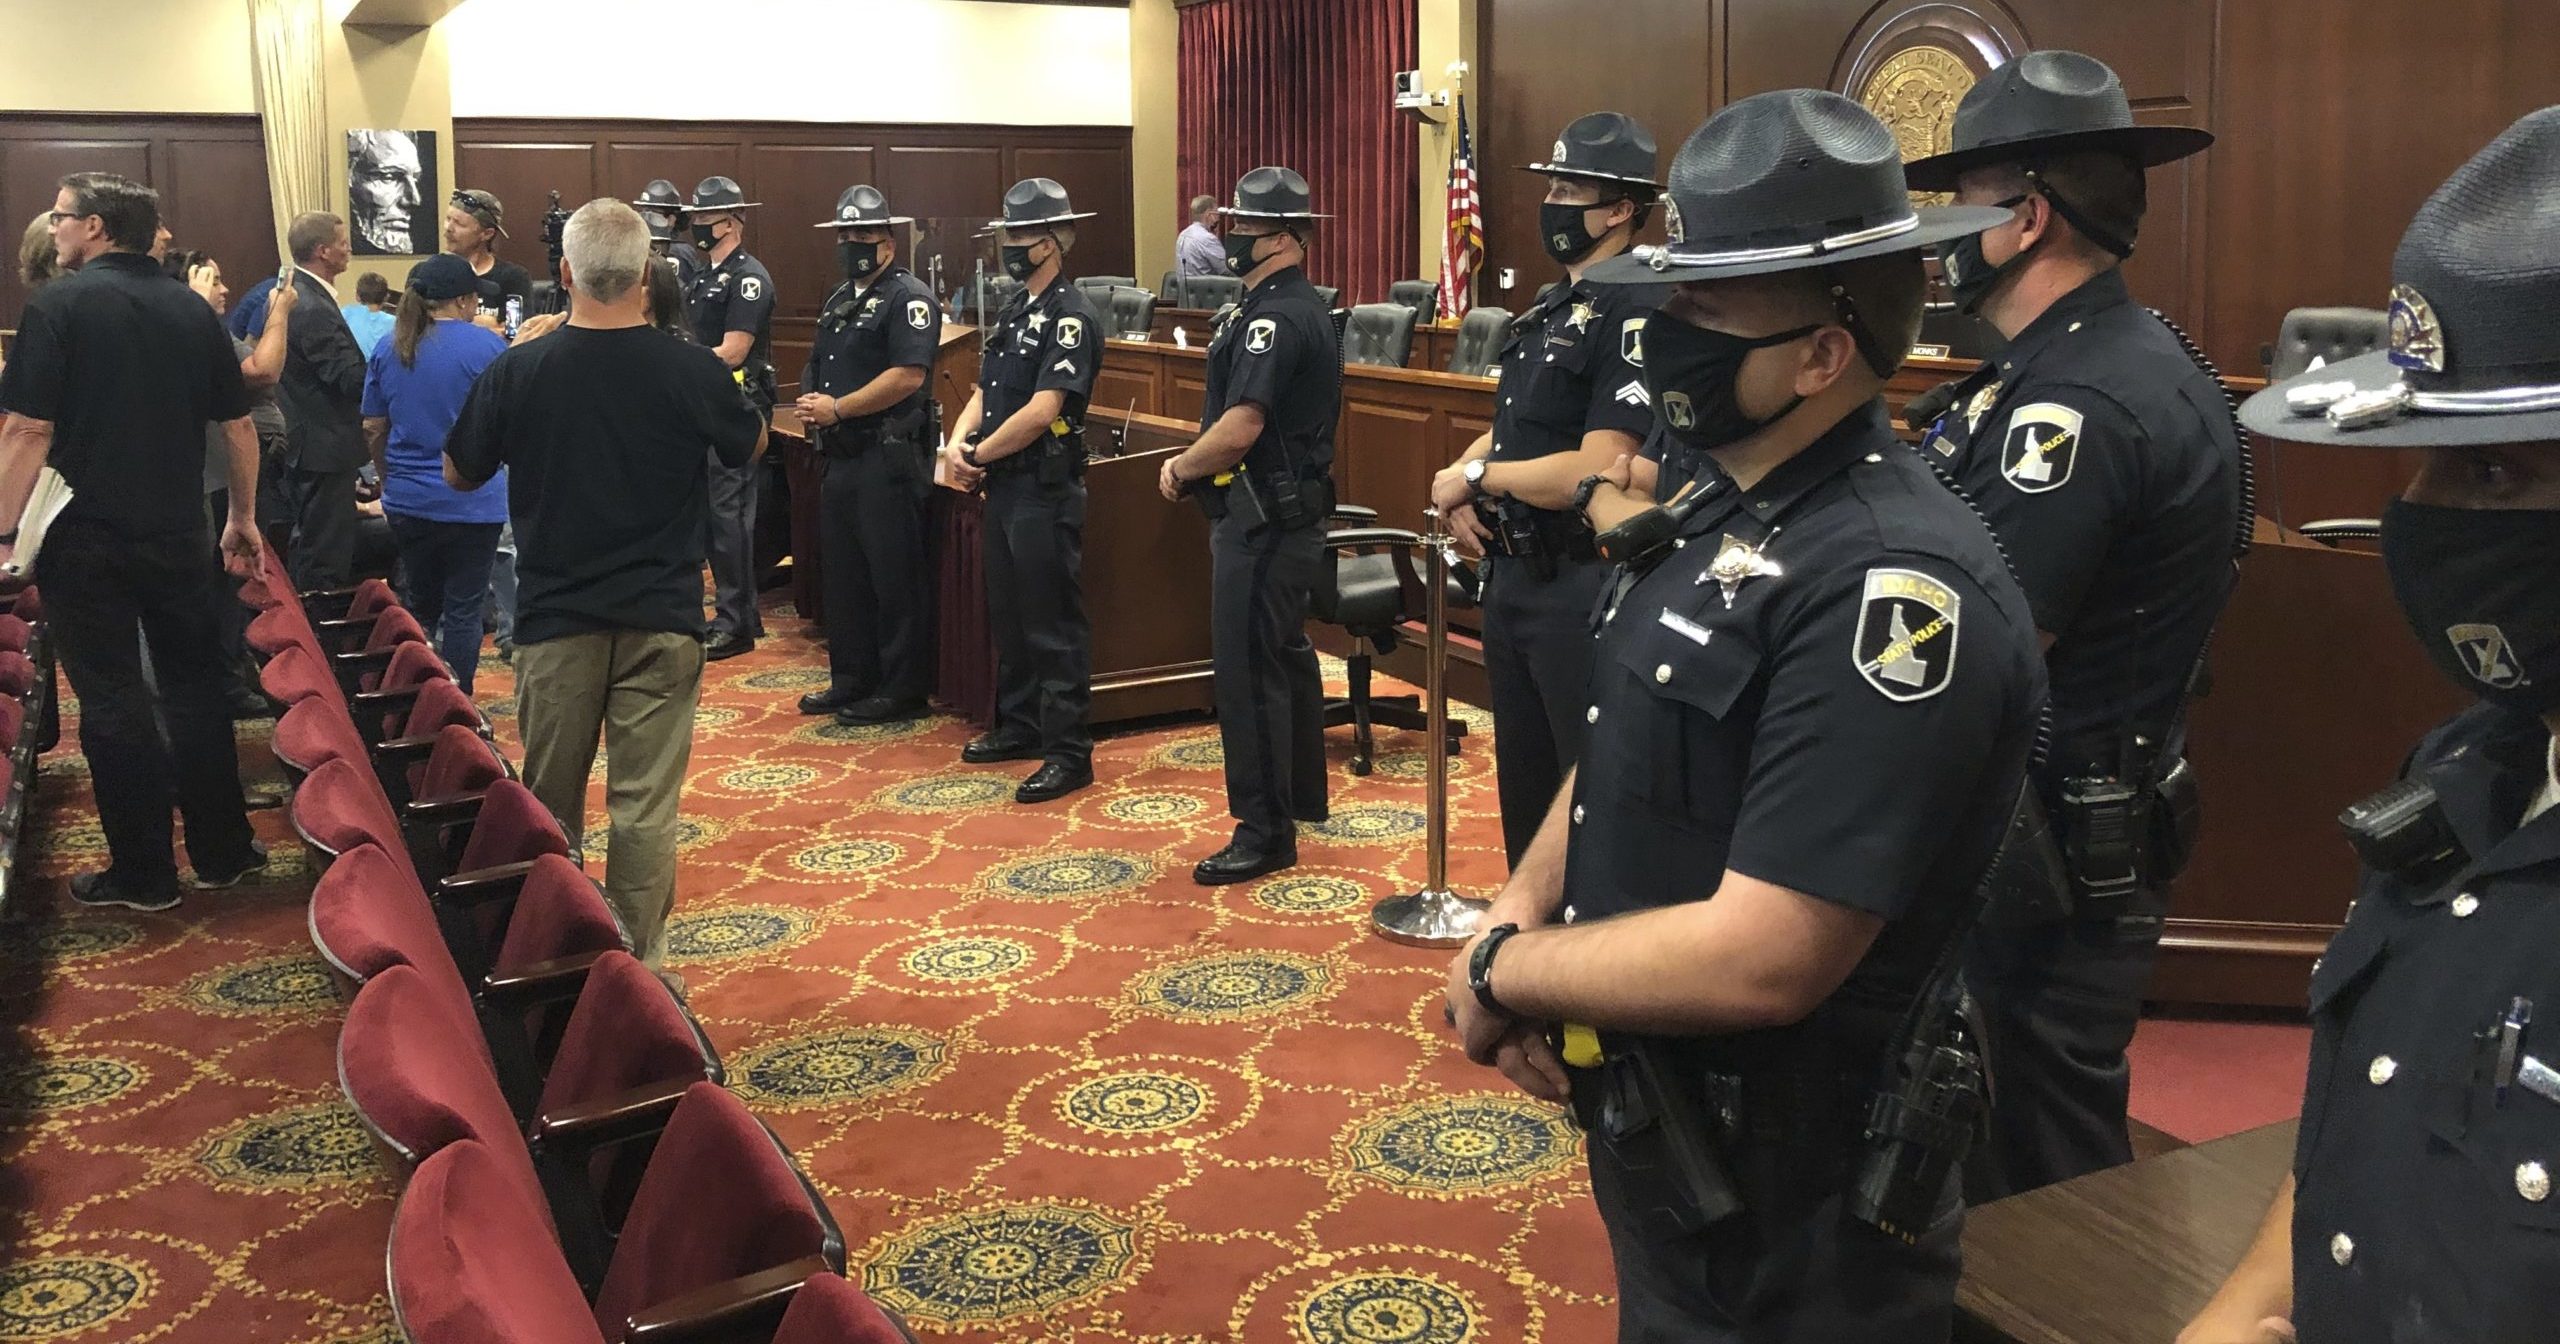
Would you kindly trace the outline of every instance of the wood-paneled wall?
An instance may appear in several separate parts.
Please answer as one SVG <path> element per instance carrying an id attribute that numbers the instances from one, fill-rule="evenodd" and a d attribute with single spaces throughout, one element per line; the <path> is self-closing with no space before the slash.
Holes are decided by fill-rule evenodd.
<path id="1" fill-rule="evenodd" d="M 1018 179 L 1044 175 L 1064 183 L 1078 209 L 1099 214 L 1080 224 L 1069 274 L 1135 275 L 1130 132 L 1126 127 L 1058 127 L 607 121 L 459 118 L 455 124 L 457 186 L 492 190 L 507 204 L 512 235 L 506 255 L 538 272 L 546 263 L 538 222 L 554 189 L 569 207 L 600 195 L 630 200 L 653 178 L 667 178 L 686 191 L 707 175 L 732 176 L 761 208 L 751 212 L 746 246 L 772 271 L 776 284 L 776 363 L 784 381 L 797 379 L 820 302 L 839 280 L 832 232 L 810 226 L 831 216 L 839 193 L 860 181 L 880 187 L 901 215 L 982 222 L 998 215 L 1004 191 Z M 944 259 L 946 289 L 962 283 L 982 254 L 994 269 L 994 245 L 955 231 L 932 241 Z M 908 264 L 923 273 L 925 255 L 909 255 Z"/>
<path id="2" fill-rule="evenodd" d="M 1970 14 L 2035 46 L 2081 49 L 2118 69 L 2143 121 L 2204 124 L 2220 137 L 2205 157 L 2153 172 L 2151 214 L 2128 272 L 2137 293 L 2193 329 L 2228 375 L 2253 376 L 2287 309 L 2320 304 L 2379 305 L 2388 288 L 2389 258 L 2413 210 L 2455 167 L 2519 115 L 2560 100 L 2560 11 L 2547 0 L 2440 0 L 2417 22 L 2380 23 L 2361 8 L 2322 0 L 2150 0 L 2137 4 L 2012 0 L 1616 0 L 1600 18 L 1585 0 L 1484 0 L 1481 153 L 1485 167 L 1488 258 L 1481 297 L 1513 308 L 1554 270 L 1539 248 L 1534 218 L 1543 181 L 1515 167 L 1536 160 L 1571 118 L 1606 107 L 1637 115 L 1661 139 L 1665 161 L 1708 113 L 1732 99 L 1786 86 L 1844 88 L 1866 42 L 1913 13 Z M 1502 267 L 1518 268 L 1520 289 L 1506 297 L 1492 281 Z"/>
<path id="3" fill-rule="evenodd" d="M 17 247 L 29 219 L 52 208 L 59 178 L 78 171 L 111 171 L 150 185 L 160 193 L 162 212 L 178 246 L 205 251 L 223 265 L 228 283 L 236 294 L 279 266 L 260 129 L 254 116 L 33 115 L 0 113 L 0 238 L 8 254 L 0 272 L 0 329 L 14 329 L 25 298 L 17 271 Z"/>

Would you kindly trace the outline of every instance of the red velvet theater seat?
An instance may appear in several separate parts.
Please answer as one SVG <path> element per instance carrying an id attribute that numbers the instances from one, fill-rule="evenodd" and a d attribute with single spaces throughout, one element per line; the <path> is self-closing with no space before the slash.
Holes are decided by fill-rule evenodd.
<path id="1" fill-rule="evenodd" d="M 249 621 L 245 638 L 250 648 L 261 657 L 272 658 L 288 648 L 303 647 L 316 654 L 325 652 L 304 611 L 296 603 L 284 602 L 261 611 Z"/>
<path id="2" fill-rule="evenodd" d="M 439 731 L 449 726 L 459 726 L 474 732 L 486 732 L 488 725 L 470 698 L 452 682 L 439 677 L 419 685 L 398 726 L 397 732 L 375 743 L 372 756 L 384 766 L 388 777 L 405 781 L 408 797 L 419 797 L 427 760 L 435 748 Z"/>
<path id="3" fill-rule="evenodd" d="M 391 1307 L 403 1337 L 415 1344 L 606 1344 L 538 1205 L 494 1145 L 466 1141 L 448 1145 L 421 1163 L 395 1211 L 387 1259 Z"/>
<path id="4" fill-rule="evenodd" d="M 543 854 L 532 861 L 505 924 L 503 938 L 492 960 L 495 974 L 514 974 L 544 963 L 611 950 L 629 951 L 626 935 L 593 879 L 563 854 Z"/>
<path id="5" fill-rule="evenodd" d="M 398 736 L 410 709 L 422 688 L 435 681 L 451 682 L 449 671 L 430 646 L 415 641 L 396 644 L 373 688 L 349 697 L 350 712 L 371 741 Z"/>
<path id="6" fill-rule="evenodd" d="M 370 758 L 354 727 L 344 714 L 322 697 L 314 696 L 293 702 L 279 719 L 269 744 L 279 761 L 298 774 L 307 775 L 330 760 L 345 760 L 370 770 Z"/>
<path id="7" fill-rule="evenodd" d="M 465 795 L 481 793 L 497 781 L 512 777 L 507 765 L 488 738 L 468 726 L 450 725 L 437 730 L 413 798 L 423 802 L 452 799 Z"/>
<path id="8" fill-rule="evenodd" d="M 31 660 L 22 652 L 0 651 L 0 693 L 22 700 L 31 693 L 37 683 L 36 670 Z"/>
<path id="9" fill-rule="evenodd" d="M 557 1051 L 545 1075 L 537 1113 L 549 1118 L 642 1090 L 666 1089 L 671 1097 L 694 1081 L 721 1081 L 724 1075 L 713 1050 L 695 1022 L 657 977 L 629 953 L 614 949 L 595 958 Z"/>
<path id="10" fill-rule="evenodd" d="M 403 608 L 393 607 L 385 610 L 372 620 L 360 647 L 354 652 L 333 652 L 332 663 L 338 668 L 341 683 L 352 693 L 376 689 L 391 658 L 403 643 L 427 644 L 425 633 L 414 617 Z"/>
<path id="11" fill-rule="evenodd" d="M 358 986 L 395 966 L 411 966 L 433 982 L 447 986 L 454 997 L 468 1000 L 472 994 L 446 943 L 431 906 L 404 859 L 394 858 L 374 843 L 363 843 L 341 855 L 315 885 L 307 919 L 314 948 L 348 983 Z"/>
<path id="12" fill-rule="evenodd" d="M 32 624 L 41 624 L 45 618 L 44 606 L 38 588 L 30 586 L 18 593 L 12 602 L 10 610 L 16 615 Z"/>
<path id="13" fill-rule="evenodd" d="M 366 768 L 344 759 L 327 760 L 311 771 L 295 792 L 289 812 L 296 831 L 325 857 L 333 858 L 369 841 L 394 854 L 407 852 L 401 828 L 379 783 Z"/>
<path id="14" fill-rule="evenodd" d="M 913 1338 L 891 1315 L 842 1276 L 828 1274 L 812 1276 L 801 1285 L 772 1340 L 772 1344 L 911 1344 Z"/>
<path id="15" fill-rule="evenodd" d="M 472 1138 L 488 1144 L 513 1183 L 539 1201 L 542 1189 L 516 1117 L 507 1102 L 468 1004 L 437 988 L 423 972 L 403 964 L 387 968 L 364 984 L 350 1007 L 338 1039 L 339 1080 L 349 1102 L 393 1159 L 410 1169 L 445 1146 Z"/>
<path id="16" fill-rule="evenodd" d="M 32 638 L 32 627 L 27 621 L 13 614 L 0 613 L 0 650 L 23 653 L 28 652 Z"/>
<path id="17" fill-rule="evenodd" d="M 322 699 L 343 715 L 346 702 L 331 672 L 316 649 L 289 644 L 269 658 L 260 671 L 261 688 L 272 698 L 289 706 L 306 699 Z"/>
<path id="18" fill-rule="evenodd" d="M 461 845 L 455 872 L 468 872 L 527 861 L 544 854 L 567 855 L 570 847 L 558 823 L 524 784 L 503 779 L 490 785 Z"/>

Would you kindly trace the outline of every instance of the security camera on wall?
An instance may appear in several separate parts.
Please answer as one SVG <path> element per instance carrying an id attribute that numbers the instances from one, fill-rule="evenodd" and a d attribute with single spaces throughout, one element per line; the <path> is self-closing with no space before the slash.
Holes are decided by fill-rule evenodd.
<path id="1" fill-rule="evenodd" d="M 1445 90 L 1425 90 L 1422 70 L 1397 72 L 1394 78 L 1394 107 L 1419 121 L 1437 122 L 1442 119 L 1441 112 L 1450 105 L 1450 94 Z"/>

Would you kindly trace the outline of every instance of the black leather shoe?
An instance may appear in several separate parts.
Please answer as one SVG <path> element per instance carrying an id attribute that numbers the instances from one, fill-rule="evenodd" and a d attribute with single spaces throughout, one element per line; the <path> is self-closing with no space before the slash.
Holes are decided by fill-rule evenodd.
<path id="1" fill-rule="evenodd" d="M 966 763 L 977 764 L 1040 759 L 1042 754 L 1040 746 L 1033 742 L 1014 743 L 1003 740 L 991 733 L 973 740 L 964 746 L 960 757 Z"/>
<path id="2" fill-rule="evenodd" d="M 1213 886 L 1238 883 L 1292 867 L 1299 861 L 1294 844 L 1267 851 L 1248 848 L 1238 841 L 1199 862 L 1192 873 L 1196 884 Z"/>
<path id="3" fill-rule="evenodd" d="M 704 654 L 706 661 L 720 661 L 752 652 L 756 646 L 754 639 L 740 636 L 727 636 L 706 644 Z"/>
<path id="4" fill-rule="evenodd" d="M 798 711 L 805 715 L 820 715 L 836 713 L 863 700 L 865 695 L 853 689 L 830 686 L 801 696 L 797 703 Z"/>
<path id="5" fill-rule="evenodd" d="M 1089 765 L 1070 765 L 1055 761 L 1047 761 L 1017 788 L 1014 799 L 1019 803 L 1030 804 L 1050 801 L 1089 786 L 1095 781 Z"/>
<path id="6" fill-rule="evenodd" d="M 884 696 L 872 696 L 851 704 L 837 711 L 834 717 L 837 724 L 849 727 L 867 726 L 908 722 L 925 717 L 930 711 L 922 699 L 901 699 Z"/>

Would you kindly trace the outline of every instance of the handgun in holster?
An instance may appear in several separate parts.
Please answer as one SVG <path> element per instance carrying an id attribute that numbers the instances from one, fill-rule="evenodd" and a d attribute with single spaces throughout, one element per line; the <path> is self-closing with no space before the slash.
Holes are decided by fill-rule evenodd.
<path id="1" fill-rule="evenodd" d="M 1517 500 L 1480 494 L 1472 502 L 1478 519 L 1490 535 L 1488 550 L 1493 554 L 1520 562 L 1531 575 L 1541 582 L 1551 580 L 1557 572 L 1557 557 L 1546 543 L 1533 508 Z"/>
<path id="2" fill-rule="evenodd" d="M 1921 1017 L 1921 1025 L 1903 1044 L 1891 1080 L 1871 1097 L 1857 1174 L 1848 1196 L 1849 1215 L 1909 1245 L 1936 1226 L 1946 1199 L 1950 1178 L 1974 1143 L 1988 1110 L 1988 1083 L 1973 1027 L 1960 997 Z"/>
<path id="3" fill-rule="evenodd" d="M 1664 1236 L 1693 1236 L 1743 1211 L 1745 1205 L 1722 1154 L 1722 1140 L 1732 1131 L 1739 1086 L 1721 1075 L 1691 1074 L 1673 1070 L 1657 1047 L 1635 1042 L 1613 1054 L 1601 1065 L 1596 1088 L 1577 1087 L 1572 1095 L 1577 1118 L 1595 1147 L 1604 1147 L 1627 1177 L 1627 1194 L 1639 1203 L 1636 1213 L 1645 1225 Z"/>
<path id="4" fill-rule="evenodd" d="M 1054 420 L 1034 450 L 1038 455 L 1035 466 L 1036 478 L 1041 486 L 1052 489 L 1064 488 L 1081 474 L 1082 454 L 1081 436 L 1077 428 L 1063 416 Z"/>

